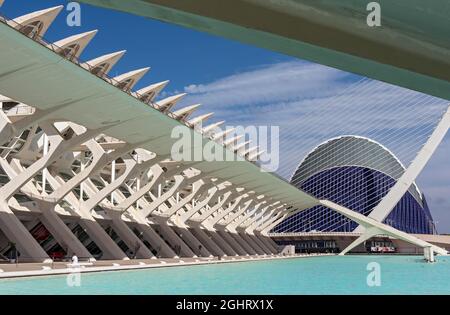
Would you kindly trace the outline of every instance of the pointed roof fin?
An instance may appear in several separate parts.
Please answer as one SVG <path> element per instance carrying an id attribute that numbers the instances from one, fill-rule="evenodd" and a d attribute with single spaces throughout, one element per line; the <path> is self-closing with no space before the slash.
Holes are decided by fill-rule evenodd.
<path id="1" fill-rule="evenodd" d="M 42 37 L 50 26 L 56 17 L 60 12 L 64 6 L 61 5 L 37 11 L 15 18 L 11 24 L 14 28 L 18 29 L 26 35 L 30 37 L 38 36 Z"/>
<path id="2" fill-rule="evenodd" d="M 214 123 L 207 126 L 202 129 L 202 133 L 205 134 L 206 134 L 212 131 L 224 123 L 226 121 L 221 121 Z"/>
<path id="3" fill-rule="evenodd" d="M 120 51 L 104 55 L 91 60 L 87 62 L 82 64 L 83 67 L 89 70 L 93 73 L 100 76 L 104 74 L 107 74 L 111 69 L 122 57 L 125 54 L 126 50 L 121 50 L 123 51 Z"/>
<path id="4" fill-rule="evenodd" d="M 120 75 L 113 78 L 113 84 L 119 88 L 125 91 L 130 91 L 143 76 L 148 72 L 150 68 L 149 67 L 145 67 L 140 69 L 134 70 Z"/>
<path id="5" fill-rule="evenodd" d="M 201 104 L 193 104 L 195 105 L 188 106 L 180 109 L 174 112 L 173 113 L 174 118 L 181 121 L 185 121 Z"/>
<path id="6" fill-rule="evenodd" d="M 137 91 L 135 96 L 139 98 L 142 101 L 146 103 L 152 102 L 160 92 L 169 82 L 169 80 L 168 80 L 157 83 L 153 84 L 152 84 Z"/>
<path id="7" fill-rule="evenodd" d="M 224 146 L 227 146 L 236 142 L 242 138 L 243 136 L 244 135 L 239 135 L 237 136 L 236 136 L 230 139 L 225 140 L 223 143 Z"/>
<path id="8" fill-rule="evenodd" d="M 167 112 L 171 110 L 175 104 L 183 98 L 188 93 L 183 93 L 175 95 L 166 98 L 157 102 L 156 104 L 156 108 L 162 112 Z"/>
<path id="9" fill-rule="evenodd" d="M 97 30 L 87 32 L 71 36 L 58 41 L 52 44 L 49 44 L 50 48 L 54 49 L 58 53 L 64 57 L 70 59 L 74 58 L 78 58 L 97 32 Z"/>
<path id="10" fill-rule="evenodd" d="M 200 124 L 201 124 L 208 119 L 213 115 L 212 111 L 211 113 L 203 114 L 205 115 L 198 116 L 188 121 L 188 124 L 194 127 L 196 127 Z"/>

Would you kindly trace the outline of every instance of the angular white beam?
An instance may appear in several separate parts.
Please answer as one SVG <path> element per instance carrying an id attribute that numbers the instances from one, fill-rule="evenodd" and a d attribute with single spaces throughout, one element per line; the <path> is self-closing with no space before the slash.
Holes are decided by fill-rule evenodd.
<path id="1" fill-rule="evenodd" d="M 132 194 L 127 198 L 125 200 L 121 201 L 117 207 L 118 208 L 122 209 L 122 211 L 126 211 L 129 208 L 138 200 L 144 195 L 151 189 L 152 189 L 159 178 L 163 172 L 163 170 L 157 165 L 156 165 L 151 168 L 152 169 L 152 173 L 153 175 L 151 180 L 143 186 L 137 191 Z"/>
<path id="2" fill-rule="evenodd" d="M 238 210 L 233 213 L 231 213 L 232 211 L 236 209 L 236 207 L 233 208 L 235 209 L 227 209 L 220 214 L 217 215 L 219 220 L 217 222 L 217 229 L 226 229 L 230 221 L 232 221 L 235 216 L 246 212 L 249 207 L 254 203 L 254 199 L 246 200 L 242 199 L 240 202 L 240 206 L 239 206 Z"/>
<path id="3" fill-rule="evenodd" d="M 53 126 L 48 124 L 47 126 L 42 125 L 42 127 L 46 132 L 49 138 L 51 147 L 49 153 L 35 162 L 11 181 L 0 188 L 0 198 L 7 200 L 16 192 L 28 181 L 40 171 L 52 163 L 66 151 L 88 140 L 102 131 L 107 128 L 105 128 L 94 130 L 88 130 L 84 133 L 74 137 L 66 141 L 65 142 L 58 132 Z"/>
<path id="4" fill-rule="evenodd" d="M 423 248 L 427 247 L 431 247 L 433 251 L 439 254 L 446 255 L 447 251 L 441 248 L 419 239 L 405 232 L 396 229 L 388 225 L 381 223 L 374 219 L 346 208 L 328 200 L 320 200 L 320 204 L 339 213 L 364 226 L 367 230 L 364 234 L 365 236 L 360 238 L 357 242 L 352 243 L 352 248 L 364 240 L 367 236 L 380 235 L 387 235 L 404 241 Z M 344 254 L 350 250 L 351 248 L 346 248 L 343 253 Z"/>
<path id="5" fill-rule="evenodd" d="M 439 122 L 437 126 L 425 144 L 419 152 L 411 164 L 402 175 L 388 193 L 373 210 L 370 214 L 369 217 L 381 222 L 386 218 L 414 182 L 432 156 L 439 145 L 442 141 L 450 127 L 450 107 L 449 107 Z M 355 232 L 359 232 L 363 229 L 356 229 Z"/>
<path id="6" fill-rule="evenodd" d="M 283 207 L 283 205 L 276 207 L 271 206 L 264 209 L 259 212 L 259 213 L 249 220 L 245 222 L 240 226 L 238 227 L 238 231 L 244 231 L 244 232 L 249 234 L 253 233 L 254 229 L 259 225 L 259 221 L 262 220 L 263 216 L 266 215 L 269 217 L 277 210 Z"/>
<path id="7" fill-rule="evenodd" d="M 180 217 L 180 222 L 184 223 L 197 213 L 199 211 L 204 208 L 218 191 L 218 187 L 214 186 L 208 190 L 208 194 L 203 200 L 196 203 L 190 210 L 186 212 Z"/>
<path id="8" fill-rule="evenodd" d="M 209 219 L 210 216 L 221 208 L 226 202 L 230 197 L 233 193 L 230 191 L 224 191 L 220 197 L 219 198 L 218 202 L 208 210 L 201 214 L 200 216 L 191 219 L 197 222 L 202 223 Z M 231 187 L 230 190 L 232 189 Z"/>
<path id="9" fill-rule="evenodd" d="M 231 219 L 233 221 L 227 225 L 226 229 L 231 232 L 236 232 L 236 228 L 241 224 L 251 217 L 251 216 L 257 212 L 259 208 L 267 203 L 267 201 L 265 200 L 260 200 L 252 210 L 244 214 L 245 211 L 239 211 L 228 220 L 229 223 Z"/>
<path id="10" fill-rule="evenodd" d="M 201 186 L 205 184 L 205 182 L 201 179 L 199 179 L 192 184 L 192 191 L 186 196 L 178 202 L 164 212 L 163 211 L 162 216 L 170 218 L 172 216 L 193 199 L 196 195 Z"/>
<path id="11" fill-rule="evenodd" d="M 153 213 L 160 205 L 173 196 L 180 186 L 185 180 L 185 177 L 181 175 L 175 175 L 174 178 L 174 182 L 172 187 L 166 192 L 152 201 L 149 205 L 145 207 L 140 211 L 142 215 L 142 216 L 147 217 Z"/>

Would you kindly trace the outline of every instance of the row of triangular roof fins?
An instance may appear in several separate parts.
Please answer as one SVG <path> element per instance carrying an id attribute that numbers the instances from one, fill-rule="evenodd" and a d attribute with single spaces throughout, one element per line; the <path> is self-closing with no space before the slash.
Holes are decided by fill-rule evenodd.
<path id="1" fill-rule="evenodd" d="M 255 160 L 265 151 L 258 151 L 258 147 L 250 147 L 245 150 L 245 146 L 249 145 L 249 141 L 237 143 L 244 136 L 236 136 L 230 139 L 225 139 L 227 135 L 234 131 L 234 129 L 229 129 L 215 133 L 218 127 L 224 123 L 224 121 L 217 122 L 200 129 L 198 128 L 205 121 L 213 115 L 213 113 L 209 113 L 189 119 L 189 117 L 201 104 L 191 105 L 171 112 L 172 108 L 187 94 L 185 93 L 177 94 L 155 102 L 154 101 L 156 97 L 164 87 L 168 84 L 168 80 L 150 85 L 135 92 L 131 91 L 140 79 L 149 71 L 149 67 L 135 70 L 122 74 L 110 79 L 106 77 L 109 72 L 125 53 L 127 51 L 124 50 L 104 55 L 84 63 L 79 63 L 83 68 L 87 69 L 92 73 L 107 80 L 112 84 L 175 119 L 181 121 L 190 127 L 195 128 L 214 141 L 221 141 L 221 143 L 251 160 Z M 12 26 L 26 35 L 36 40 L 41 40 L 52 23 L 63 7 L 62 5 L 30 13 L 6 22 Z M 98 31 L 95 30 L 68 37 L 48 45 L 59 54 L 70 60 L 78 60 L 83 51 Z"/>

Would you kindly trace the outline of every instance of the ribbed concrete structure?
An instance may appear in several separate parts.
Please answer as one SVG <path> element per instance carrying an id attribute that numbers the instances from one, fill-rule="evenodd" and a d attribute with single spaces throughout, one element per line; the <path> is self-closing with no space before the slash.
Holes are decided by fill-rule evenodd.
<path id="1" fill-rule="evenodd" d="M 18 250 L 21 261 L 45 261 L 72 254 L 88 259 L 121 259 L 183 256 L 188 257 L 219 255 L 264 255 L 278 253 L 279 249 L 266 233 L 288 216 L 322 204 L 377 232 L 393 236 L 422 247 L 429 247 L 428 243 L 327 200 L 320 200 L 268 172 L 261 172 L 257 159 L 261 152 L 251 144 L 237 141 L 241 137 L 216 129 L 223 122 L 214 122 L 205 127 L 201 124 L 213 114 L 193 117 L 197 104 L 173 111 L 174 106 L 184 95 L 175 95 L 155 102 L 156 96 L 168 82 L 154 83 L 136 92 L 134 87 L 150 68 L 133 70 L 112 78 L 107 74 L 123 55 L 124 51 L 108 54 L 89 61 L 81 61 L 81 54 L 95 37 L 96 30 L 72 36 L 49 44 L 42 36 L 62 7 L 55 7 L 12 20 L 2 18 L 0 25 L 0 92 L 1 96 L 0 129 L 1 150 L 0 155 L 1 176 L 0 199 L 0 254 L 6 257 Z M 170 137 L 175 128 L 193 137 L 200 137 L 200 145 L 193 143 L 182 149 L 189 154 L 206 145 L 232 159 L 216 160 L 211 152 L 199 160 L 174 160 L 172 150 L 177 140 Z M 433 250 L 439 253 L 447 252 L 433 245 Z"/>

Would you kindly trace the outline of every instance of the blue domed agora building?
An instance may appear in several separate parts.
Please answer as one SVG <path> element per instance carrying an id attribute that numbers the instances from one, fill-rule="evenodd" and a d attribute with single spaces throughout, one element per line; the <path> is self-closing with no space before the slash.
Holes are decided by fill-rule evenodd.
<path id="1" fill-rule="evenodd" d="M 318 198 L 323 199 L 328 199 L 365 215 L 369 215 L 372 210 L 388 192 L 404 172 L 405 168 L 392 152 L 380 144 L 370 139 L 356 136 L 342 136 L 327 141 L 318 146 L 308 154 L 298 167 L 291 179 L 292 184 Z M 423 234 L 436 234 L 435 226 L 424 195 L 420 191 L 416 184 L 413 184 L 383 222 L 406 233 Z M 298 213 L 286 219 L 274 228 L 272 232 L 281 233 L 312 232 L 353 232 L 358 224 L 337 213 L 322 206 L 317 206 Z"/>

